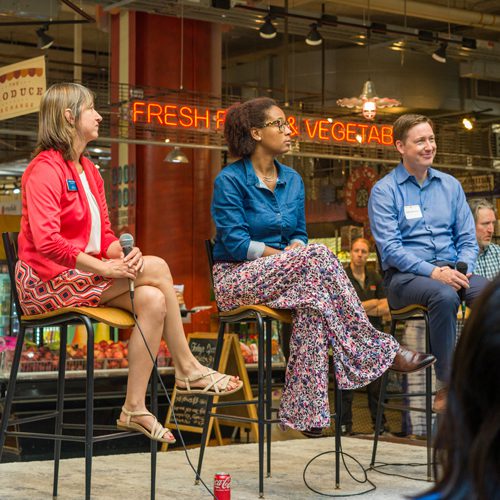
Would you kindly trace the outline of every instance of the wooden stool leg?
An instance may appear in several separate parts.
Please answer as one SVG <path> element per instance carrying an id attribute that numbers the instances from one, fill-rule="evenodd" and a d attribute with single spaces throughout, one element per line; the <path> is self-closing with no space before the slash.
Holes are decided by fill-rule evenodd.
<path id="1" fill-rule="evenodd" d="M 65 382 L 66 360 L 67 332 L 67 325 L 61 325 L 59 358 L 56 409 L 56 417 L 54 433 L 55 434 L 54 451 L 54 465 L 53 488 L 53 498 L 56 498 L 58 494 L 58 483 L 59 465 L 61 453 L 61 448 L 62 442 L 60 438 L 62 434 L 63 425 L 64 403 Z"/>
<path id="2" fill-rule="evenodd" d="M 13 358 L 6 395 L 4 403 L 0 431 L 0 458 L 1 458 L 5 441 L 12 405 L 15 389 L 17 376 L 20 364 L 21 356 L 25 335 L 25 329 L 21 324 L 16 342 L 16 345 Z"/>

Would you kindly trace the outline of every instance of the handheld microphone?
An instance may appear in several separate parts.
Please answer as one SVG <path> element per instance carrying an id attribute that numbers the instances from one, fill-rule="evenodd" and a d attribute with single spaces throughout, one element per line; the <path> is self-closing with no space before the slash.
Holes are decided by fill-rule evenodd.
<path id="1" fill-rule="evenodd" d="M 465 298 L 466 290 L 463 286 L 458 292 L 459 298 L 461 303 L 462 319 L 466 318 L 465 317 L 466 305 Z M 467 263 L 463 262 L 457 262 L 456 266 L 456 270 L 466 276 L 468 267 Z"/>
<path id="2" fill-rule="evenodd" d="M 132 250 L 134 246 L 134 239 L 132 235 L 128 233 L 125 233 L 120 236 L 119 241 L 123 252 L 126 257 Z M 134 287 L 134 281 L 129 278 L 129 289 L 131 298 L 133 301 L 135 288 Z"/>

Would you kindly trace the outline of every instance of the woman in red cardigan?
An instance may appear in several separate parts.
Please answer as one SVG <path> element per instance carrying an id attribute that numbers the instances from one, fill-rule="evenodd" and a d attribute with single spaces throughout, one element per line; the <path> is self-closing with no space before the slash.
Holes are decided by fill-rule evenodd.
<path id="1" fill-rule="evenodd" d="M 168 344 L 175 366 L 178 392 L 194 393 L 201 392 L 223 396 L 239 390 L 243 384 L 237 378 L 215 372 L 201 365 L 192 354 L 186 341 L 177 300 L 169 268 L 162 258 L 144 255 L 136 246 L 126 257 L 111 228 L 106 205 L 103 181 L 97 169 L 83 154 L 88 142 L 97 138 L 101 117 L 94 108 L 93 94 L 85 87 L 71 82 L 51 86 L 42 98 L 40 109 L 38 142 L 34 158 L 27 168 L 22 179 L 22 215 L 19 239 L 19 259 L 16 270 L 17 288 L 24 314 L 36 314 L 67 306 L 115 306 L 131 311 L 129 280 L 135 280 L 135 311 L 151 352 L 157 354 L 162 335 Z M 137 328 L 133 330 L 129 343 L 129 371 L 126 397 L 117 426 L 122 429 L 136 430 L 157 441 L 172 443 L 176 440 L 145 407 L 145 395 L 153 363 Z"/>

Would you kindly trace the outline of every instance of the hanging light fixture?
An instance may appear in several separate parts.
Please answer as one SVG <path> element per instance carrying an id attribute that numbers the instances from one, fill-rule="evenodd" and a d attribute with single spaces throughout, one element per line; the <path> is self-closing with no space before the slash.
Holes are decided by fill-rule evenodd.
<path id="1" fill-rule="evenodd" d="M 465 129 L 469 131 L 473 129 L 474 127 L 475 122 L 475 118 L 473 117 L 465 117 L 462 119 L 462 123 Z"/>
<path id="2" fill-rule="evenodd" d="M 313 46 L 321 45 L 323 41 L 323 40 L 322 36 L 318 30 L 318 27 L 321 25 L 318 23 L 312 23 L 310 26 L 310 31 L 307 36 L 305 40 L 306 44 Z"/>
<path id="3" fill-rule="evenodd" d="M 187 157 L 184 153 L 179 147 L 175 146 L 166 156 L 164 159 L 164 162 L 171 163 L 189 163 L 189 161 Z"/>
<path id="4" fill-rule="evenodd" d="M 367 80 L 363 86 L 362 92 L 359 97 L 343 98 L 336 101 L 338 106 L 344 107 L 361 109 L 363 115 L 366 119 L 373 120 L 376 115 L 377 109 L 380 108 L 400 106 L 401 102 L 396 99 L 385 97 L 381 98 L 376 95 L 375 87 L 371 80 Z"/>
<path id="5" fill-rule="evenodd" d="M 48 25 L 45 25 L 36 30 L 37 37 L 38 35 L 38 40 L 37 47 L 43 50 L 48 49 L 54 42 L 54 38 L 53 38 L 45 32 L 49 29 Z"/>
<path id="6" fill-rule="evenodd" d="M 277 33 L 276 27 L 272 24 L 272 20 L 270 15 L 266 15 L 265 20 L 264 18 L 264 23 L 259 30 L 259 34 L 261 38 L 268 39 L 272 39 L 276 37 Z"/>
<path id="7" fill-rule="evenodd" d="M 432 54 L 432 58 L 438 62 L 442 63 L 446 63 L 446 52 L 448 44 L 446 42 L 442 42 L 437 50 Z"/>

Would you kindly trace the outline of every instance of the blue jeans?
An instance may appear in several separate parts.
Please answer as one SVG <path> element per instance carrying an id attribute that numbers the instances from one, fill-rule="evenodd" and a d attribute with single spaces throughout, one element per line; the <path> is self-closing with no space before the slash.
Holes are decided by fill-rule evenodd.
<path id="1" fill-rule="evenodd" d="M 456 330 L 457 314 L 460 303 L 458 294 L 452 287 L 434 279 L 409 273 L 394 272 L 388 285 L 388 301 L 391 308 L 398 309 L 413 304 L 422 304 L 428 308 L 429 318 L 431 352 L 436 358 L 435 370 L 437 379 L 448 382 L 450 374 L 452 361 L 456 340 Z M 465 298 L 467 306 L 471 304 L 489 282 L 486 278 L 473 274 L 469 279 L 470 288 L 466 290 Z"/>

